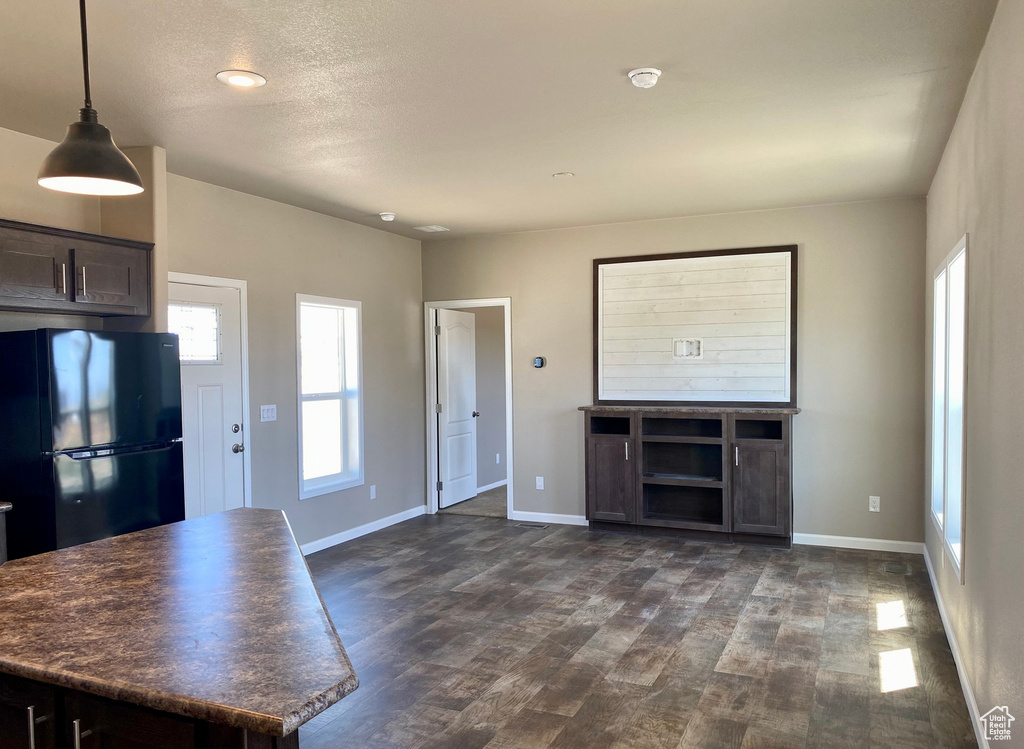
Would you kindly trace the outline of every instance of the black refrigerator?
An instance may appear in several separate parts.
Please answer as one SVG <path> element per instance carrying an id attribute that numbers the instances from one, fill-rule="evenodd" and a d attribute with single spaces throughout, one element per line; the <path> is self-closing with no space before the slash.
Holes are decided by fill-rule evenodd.
<path id="1" fill-rule="evenodd" d="M 7 515 L 8 552 L 12 559 L 101 539 L 184 519 L 184 497 L 180 377 L 177 336 L 169 334 L 46 329 L 0 333 L 0 497 L 15 505 Z"/>

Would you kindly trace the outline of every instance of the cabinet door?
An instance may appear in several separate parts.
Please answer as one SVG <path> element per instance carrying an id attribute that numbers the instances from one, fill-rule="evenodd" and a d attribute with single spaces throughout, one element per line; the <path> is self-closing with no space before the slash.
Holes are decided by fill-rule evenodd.
<path id="1" fill-rule="evenodd" d="M 196 744 L 195 737 L 196 731 L 194 723 L 186 719 L 119 702 L 110 701 L 78 693 L 69 693 L 64 698 L 65 741 L 68 747 L 80 747 L 84 749 L 193 749 Z"/>
<path id="2" fill-rule="evenodd" d="M 5 749 L 53 749 L 55 745 L 55 690 L 45 685 L 15 677 L 0 676 L 0 745 Z"/>
<path id="3" fill-rule="evenodd" d="M 146 251 L 132 248 L 75 245 L 73 249 L 73 260 L 75 273 L 74 292 L 74 301 L 83 308 L 88 306 L 122 308 L 117 311 L 125 314 L 148 315 L 150 307 L 149 270 L 149 255 Z"/>
<path id="4" fill-rule="evenodd" d="M 30 234 L 17 236 L 4 230 L 0 232 L 0 297 L 16 306 L 36 307 L 47 306 L 46 302 L 65 302 L 70 300 L 71 269 L 69 265 L 69 251 L 61 238 Z"/>
<path id="5" fill-rule="evenodd" d="M 592 436 L 588 438 L 587 457 L 587 516 L 589 520 L 634 523 L 636 508 L 636 474 L 634 469 L 635 455 L 633 440 L 627 436 Z"/>
<path id="6" fill-rule="evenodd" d="M 790 497 L 788 456 L 783 443 L 756 442 L 733 445 L 732 493 L 733 503 L 733 531 L 739 533 L 752 533 L 768 535 L 788 535 L 790 531 Z"/>

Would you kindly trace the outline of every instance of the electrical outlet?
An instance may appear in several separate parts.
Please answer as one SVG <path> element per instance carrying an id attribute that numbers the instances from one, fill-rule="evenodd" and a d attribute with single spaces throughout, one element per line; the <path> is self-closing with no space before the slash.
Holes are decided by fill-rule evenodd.
<path id="1" fill-rule="evenodd" d="M 880 512 L 880 496 L 869 496 L 869 512 Z"/>
<path id="2" fill-rule="evenodd" d="M 277 419 L 277 405 L 260 405 L 260 422 L 275 422 Z"/>
<path id="3" fill-rule="evenodd" d="M 544 490 L 544 476 L 536 476 L 536 490 Z"/>
<path id="4" fill-rule="evenodd" d="M 495 463 L 500 465 L 501 461 L 501 457 L 500 453 L 496 453 L 495 456 Z"/>
<path id="5" fill-rule="evenodd" d="M 371 484 L 370 489 L 370 499 L 376 499 L 376 486 Z"/>

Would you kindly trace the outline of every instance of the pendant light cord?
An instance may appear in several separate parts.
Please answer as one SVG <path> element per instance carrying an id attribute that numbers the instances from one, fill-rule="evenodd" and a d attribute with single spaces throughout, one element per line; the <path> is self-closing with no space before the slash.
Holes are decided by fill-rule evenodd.
<path id="1" fill-rule="evenodd" d="M 84 122 L 97 122 L 97 114 L 92 108 L 87 29 L 86 8 L 86 0 L 80 0 L 80 10 L 84 87 L 85 98 L 84 103 L 84 107 L 81 111 L 81 120 Z"/>

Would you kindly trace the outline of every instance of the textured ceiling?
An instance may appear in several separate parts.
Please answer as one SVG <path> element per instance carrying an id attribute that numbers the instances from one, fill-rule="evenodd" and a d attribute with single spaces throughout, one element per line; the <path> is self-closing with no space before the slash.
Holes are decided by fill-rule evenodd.
<path id="1" fill-rule="evenodd" d="M 514 2 L 357 0 L 89 0 L 95 106 L 120 145 L 163 145 L 172 172 L 424 239 L 439 237 L 410 230 L 418 224 L 446 224 L 455 235 L 537 229 L 784 206 L 925 194 L 997 4 L 995 0 L 619 0 L 518 0 Z M 0 126 L 57 140 L 81 107 L 77 6 L 73 0 L 4 0 L 0 14 Z M 260 90 L 236 91 L 217 83 L 214 74 L 224 68 L 253 69 L 270 79 Z M 657 66 L 665 72 L 655 89 L 635 89 L 624 74 L 639 66 Z M 395 224 L 382 224 L 379 211 L 397 212 Z M 575 171 L 574 179 L 552 180 L 557 171 Z"/>

